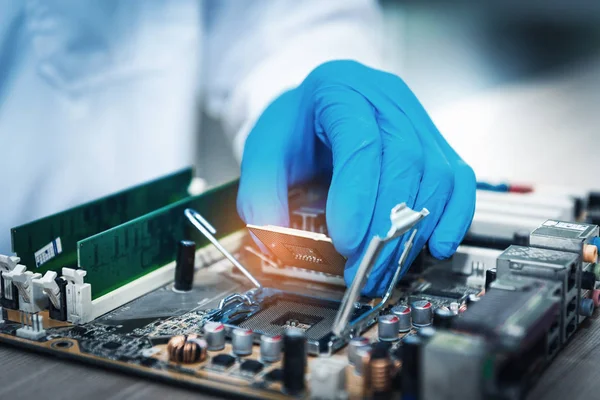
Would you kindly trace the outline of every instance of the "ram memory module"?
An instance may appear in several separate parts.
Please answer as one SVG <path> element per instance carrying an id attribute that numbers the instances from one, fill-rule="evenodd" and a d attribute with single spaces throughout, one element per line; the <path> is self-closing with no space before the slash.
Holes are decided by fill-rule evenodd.
<path id="1" fill-rule="evenodd" d="M 51 270 L 60 272 L 63 267 L 77 267 L 77 242 L 98 233 L 114 227 L 187 197 L 187 190 L 193 175 L 192 169 L 188 168 L 169 175 L 73 208 L 11 229 L 12 251 L 19 256 L 22 262 L 30 271 L 42 273 Z"/>

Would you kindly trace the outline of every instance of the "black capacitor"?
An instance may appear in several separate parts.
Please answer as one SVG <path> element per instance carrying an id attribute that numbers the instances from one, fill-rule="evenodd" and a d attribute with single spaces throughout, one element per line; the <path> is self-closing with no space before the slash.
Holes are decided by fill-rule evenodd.
<path id="1" fill-rule="evenodd" d="M 514 232 L 513 237 L 513 244 L 523 246 L 529 246 L 530 234 L 530 232 L 526 230 L 519 230 Z"/>
<path id="2" fill-rule="evenodd" d="M 493 268 L 486 270 L 485 281 L 485 289 L 486 291 L 490 289 L 489 288 L 492 282 L 496 280 L 497 275 L 497 271 L 496 268 Z"/>
<path id="3" fill-rule="evenodd" d="M 600 192 L 592 192 L 589 194 L 588 201 L 588 208 L 596 208 L 600 207 Z"/>
<path id="4" fill-rule="evenodd" d="M 194 241 L 183 240 L 178 243 L 177 250 L 177 254 L 175 271 L 174 291 L 186 292 L 191 291 L 193 285 L 195 262 L 195 255 L 196 245 Z"/>
<path id="5" fill-rule="evenodd" d="M 419 376 L 421 352 L 421 347 L 423 342 L 421 338 L 415 335 L 404 336 L 402 343 L 402 369 L 400 375 L 403 398 L 412 399 L 419 399 Z"/>
<path id="6" fill-rule="evenodd" d="M 584 199 L 577 197 L 574 200 L 574 216 L 577 221 L 582 215 L 584 210 L 584 204 L 585 206 Z"/>
<path id="7" fill-rule="evenodd" d="M 67 296 L 66 291 L 67 281 L 61 277 L 56 277 L 55 281 L 58 286 L 60 291 L 59 296 L 61 308 L 57 309 L 51 301 L 48 308 L 49 312 L 49 317 L 55 320 L 66 321 L 67 317 Z"/>
<path id="8" fill-rule="evenodd" d="M 589 271 L 583 271 L 581 277 L 581 288 L 587 290 L 593 290 L 595 287 L 596 277 L 594 273 Z"/>
<path id="9" fill-rule="evenodd" d="M 436 329 L 431 326 L 427 326 L 418 330 L 417 335 L 425 342 L 429 341 L 436 333 Z"/>
<path id="10" fill-rule="evenodd" d="M 442 308 L 437 308 L 434 312 L 433 327 L 440 329 L 449 329 L 451 326 L 455 316 L 453 312 L 448 309 Z"/>
<path id="11" fill-rule="evenodd" d="M 283 384 L 286 394 L 295 395 L 302 393 L 305 387 L 305 374 L 307 363 L 307 341 L 304 332 L 298 329 L 286 329 L 284 336 L 283 374 Z"/>
<path id="12" fill-rule="evenodd" d="M 15 283 L 11 283 L 13 298 L 11 299 L 6 298 L 3 289 L 2 291 L 0 299 L 0 306 L 6 309 L 19 310 L 19 301 L 18 290 L 14 284 Z M 0 287 L 4 288 L 5 283 L 4 282 L 4 278 L 0 272 Z"/>

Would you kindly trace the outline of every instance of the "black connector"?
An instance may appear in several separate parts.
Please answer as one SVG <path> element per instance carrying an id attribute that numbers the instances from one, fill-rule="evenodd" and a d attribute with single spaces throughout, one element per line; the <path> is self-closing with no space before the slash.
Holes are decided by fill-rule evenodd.
<path id="1" fill-rule="evenodd" d="M 54 320 L 67 321 L 67 309 L 66 304 L 67 300 L 66 291 L 67 281 L 61 277 L 56 277 L 55 281 L 59 288 L 60 292 L 58 296 L 60 300 L 61 307 L 60 309 L 56 308 L 50 301 L 49 308 L 49 317 Z"/>

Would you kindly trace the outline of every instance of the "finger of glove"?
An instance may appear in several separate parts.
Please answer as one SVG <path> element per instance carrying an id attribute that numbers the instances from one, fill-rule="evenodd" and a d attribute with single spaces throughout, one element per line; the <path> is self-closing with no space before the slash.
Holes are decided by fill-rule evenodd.
<path id="1" fill-rule="evenodd" d="M 372 222 L 366 238 L 363 244 L 361 253 L 365 251 L 371 238 L 376 235 L 385 237 L 391 227 L 390 212 L 397 204 L 406 203 L 409 207 L 413 207 L 418 193 L 423 169 L 423 149 L 413 125 L 404 113 L 393 104 L 374 96 L 373 97 L 377 105 L 378 116 L 377 120 L 382 137 L 383 149 L 381 175 L 379 179 L 379 187 Z M 405 238 L 396 238 L 385 245 L 376 261 L 363 291 L 363 294 L 372 296 L 381 294 L 391 278 L 397 267 L 397 261 L 398 249 Z M 346 265 L 345 278 L 348 283 L 352 281 L 360 262 L 360 258 L 352 260 Z"/>
<path id="2" fill-rule="evenodd" d="M 446 211 L 446 207 L 453 192 L 455 177 L 453 169 L 438 145 L 428 133 L 424 132 L 421 136 L 423 142 L 423 146 L 428 149 L 425 158 L 425 167 L 418 194 L 415 204 L 415 210 L 420 210 L 425 208 L 429 211 L 429 215 L 419 224 L 411 252 L 409 254 L 406 265 L 409 266 L 435 231 L 438 225 Z M 438 251 L 435 242 L 431 246 L 434 252 Z"/>
<path id="3" fill-rule="evenodd" d="M 458 155 L 443 137 L 419 101 L 406 85 L 402 82 L 406 89 L 403 93 L 412 100 L 407 102 L 407 111 L 416 125 L 420 126 L 428 134 L 423 136 L 426 140 L 433 141 L 437 144 L 437 148 L 443 153 L 453 173 L 453 186 L 442 213 L 429 239 L 429 251 L 437 258 L 441 259 L 450 257 L 456 250 L 470 226 L 475 210 L 475 200 L 476 182 L 474 172 Z M 435 168 L 443 173 L 443 175 L 448 175 L 447 169 L 441 165 Z M 417 247 L 416 245 L 414 252 L 409 259 L 416 257 Z M 433 219 L 430 215 L 426 223 L 427 227 Z"/>
<path id="4" fill-rule="evenodd" d="M 374 114 L 372 106 L 359 94 L 352 90 L 342 86 L 331 86 L 317 92 L 314 97 L 315 123 L 315 130 L 319 138 L 331 148 L 333 161 L 333 174 L 327 200 L 326 213 L 328 231 L 338 252 L 348 257 L 357 251 L 367 232 L 373 215 L 379 182 L 382 149 L 380 132 Z"/>
<path id="5" fill-rule="evenodd" d="M 288 199 L 288 179 L 287 144 L 285 138 L 285 133 L 289 132 L 296 117 L 295 102 L 289 93 L 283 95 L 268 107 L 259 119 L 246 140 L 241 167 L 241 174 L 237 200 L 238 213 L 245 222 L 250 224 L 288 226 L 289 222 Z M 271 134 L 276 131 L 282 134 Z"/>

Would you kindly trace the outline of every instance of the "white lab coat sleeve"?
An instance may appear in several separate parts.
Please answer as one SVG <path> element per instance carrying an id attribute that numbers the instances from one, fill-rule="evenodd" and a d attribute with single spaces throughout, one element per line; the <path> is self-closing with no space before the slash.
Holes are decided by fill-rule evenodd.
<path id="1" fill-rule="evenodd" d="M 316 67 L 326 61 L 337 59 L 352 59 L 374 67 L 381 67 L 381 16 L 377 2 L 370 0 L 255 0 L 251 1 L 221 0 L 210 4 L 206 13 L 206 66 L 205 71 L 206 109 L 208 114 L 222 121 L 224 130 L 231 142 L 235 156 L 241 161 L 245 139 L 263 110 L 281 93 L 298 85 Z"/>

